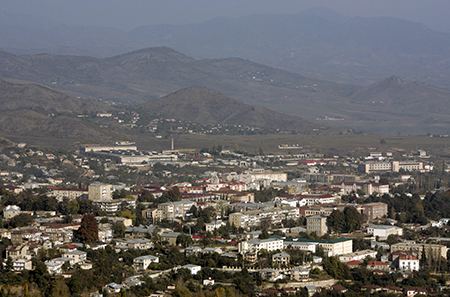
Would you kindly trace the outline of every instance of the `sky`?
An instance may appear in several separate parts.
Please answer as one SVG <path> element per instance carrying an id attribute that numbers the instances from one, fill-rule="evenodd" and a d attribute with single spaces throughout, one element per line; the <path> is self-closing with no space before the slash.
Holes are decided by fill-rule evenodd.
<path id="1" fill-rule="evenodd" d="M 46 19 L 70 25 L 80 25 L 113 27 L 125 30 L 130 30 L 143 25 L 200 23 L 218 17 L 238 17 L 255 14 L 295 14 L 311 8 L 321 6 L 329 8 L 347 16 L 377 17 L 382 16 L 395 17 L 422 23 L 435 30 L 450 32 L 450 18 L 446 17 L 450 9 L 450 0 L 445 0 L 0 0 L 0 14 L 23 14 L 36 15 Z"/>

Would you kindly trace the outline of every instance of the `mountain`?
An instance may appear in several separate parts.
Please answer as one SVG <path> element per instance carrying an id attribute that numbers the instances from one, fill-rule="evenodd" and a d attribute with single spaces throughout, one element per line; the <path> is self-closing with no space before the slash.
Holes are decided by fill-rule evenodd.
<path id="1" fill-rule="evenodd" d="M 344 16 L 326 8 L 314 8 L 298 14 L 272 15 L 254 15 L 237 18 L 219 18 L 197 24 L 177 25 L 159 25 L 143 26 L 127 32 L 111 28 L 86 27 L 47 23 L 42 20 L 34 22 L 17 20 L 33 19 L 29 17 L 2 18 L 0 22 L 0 37 L 2 49 L 16 54 L 49 52 L 48 53 L 87 55 L 105 58 L 145 48 L 167 46 L 197 59 L 212 59 L 233 57 L 247 59 L 307 76 L 325 80 L 366 86 L 395 74 L 409 81 L 421 81 L 442 87 L 450 88 L 450 62 L 447 57 L 450 53 L 450 34 L 434 31 L 421 24 L 394 18 L 383 17 L 369 18 Z"/>
<path id="2" fill-rule="evenodd" d="M 0 77 L 26 82 L 34 82 L 49 86 L 54 90 L 78 97 L 94 99 L 112 104 L 132 106 L 154 101 L 179 90 L 195 86 L 208 88 L 247 105 L 260 106 L 322 125 L 392 133 L 400 132 L 417 133 L 448 133 L 447 106 L 450 96 L 449 91 L 423 82 L 409 82 L 394 76 L 366 87 L 360 87 L 309 78 L 272 67 L 237 58 L 198 60 L 166 47 L 144 49 L 104 59 L 82 56 L 60 56 L 47 54 L 33 55 L 16 55 L 0 51 Z M 205 112 L 205 117 L 199 120 L 208 122 L 211 111 Z M 48 106 L 58 106 L 56 101 Z M 57 108 L 64 111 L 64 105 Z M 254 118 L 256 122 L 263 124 L 260 120 Z M 199 116 L 189 112 L 189 116 Z M 190 110 L 186 106 L 183 111 Z M 16 105 L 10 103 L 11 108 Z"/>
<path id="3" fill-rule="evenodd" d="M 382 81 L 358 90 L 350 96 L 343 103 L 341 110 L 346 109 L 346 122 L 352 126 L 360 125 L 364 122 L 367 129 L 375 130 L 398 131 L 417 133 L 433 131 L 448 133 L 450 121 L 447 116 L 450 112 L 450 90 L 440 88 L 421 82 L 407 82 L 395 76 L 392 76 Z"/>
<path id="4" fill-rule="evenodd" d="M 319 127 L 297 117 L 285 115 L 260 106 L 250 106 L 229 98 L 220 93 L 214 91 L 203 87 L 192 87 L 180 90 L 157 100 L 134 107 L 142 114 L 150 114 L 156 117 L 172 118 L 186 122 L 192 122 L 207 125 L 237 125 L 262 128 L 274 131 L 278 129 L 280 130 L 302 132 L 309 132 Z"/>
<path id="5" fill-rule="evenodd" d="M 91 100 L 87 100 L 75 98 L 54 91 L 45 87 L 33 84 L 16 84 L 0 80 L 0 133 L 4 136 L 17 135 L 26 136 L 59 138 L 85 140 L 105 140 L 110 138 L 107 132 L 92 123 L 81 120 L 78 115 L 88 115 L 91 117 L 97 113 L 111 112 L 115 109 L 103 103 Z"/>
<path id="6" fill-rule="evenodd" d="M 45 54 L 20 56 L 0 51 L 0 77 L 32 81 L 50 86 L 56 90 L 65 92 L 70 95 L 85 98 L 100 99 L 128 105 L 133 105 L 160 98 L 180 89 L 195 86 L 203 86 L 250 105 L 260 105 L 283 112 L 296 115 L 313 114 L 316 103 L 345 96 L 356 90 L 355 86 L 340 84 L 309 78 L 282 70 L 237 58 L 196 60 L 167 47 L 145 49 L 109 58 L 102 59 L 80 56 L 60 56 Z"/>

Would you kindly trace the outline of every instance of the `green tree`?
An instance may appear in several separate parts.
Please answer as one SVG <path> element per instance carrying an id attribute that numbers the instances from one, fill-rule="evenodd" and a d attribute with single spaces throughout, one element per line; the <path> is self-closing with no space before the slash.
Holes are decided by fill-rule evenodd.
<path id="1" fill-rule="evenodd" d="M 121 238 L 123 238 L 125 234 L 126 228 L 126 226 L 122 223 L 124 222 L 117 222 L 112 226 L 113 228 L 114 237 Z"/>
<path id="2" fill-rule="evenodd" d="M 26 213 L 22 213 L 10 219 L 10 223 L 9 221 L 10 226 L 14 228 L 28 226 L 33 222 L 33 218 L 30 214 Z"/>
<path id="3" fill-rule="evenodd" d="M 177 243 L 175 244 L 180 245 L 185 248 L 189 246 L 193 243 L 192 237 L 183 233 L 182 233 L 177 237 L 176 242 Z"/>

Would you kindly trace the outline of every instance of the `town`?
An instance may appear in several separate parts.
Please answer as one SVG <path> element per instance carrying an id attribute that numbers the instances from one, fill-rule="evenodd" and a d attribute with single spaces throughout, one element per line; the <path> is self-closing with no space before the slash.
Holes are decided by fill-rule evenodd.
<path id="1" fill-rule="evenodd" d="M 225 150 L 218 144 L 201 150 L 175 149 L 173 139 L 169 150 L 157 151 L 140 151 L 134 142 L 117 142 L 111 145 L 84 145 L 75 150 L 45 150 L 3 140 L 0 154 L 1 204 L 3 214 L 0 245 L 3 268 L 1 273 L 2 295 L 15 296 L 141 296 L 314 296 L 411 296 L 420 295 L 441 296 L 450 290 L 448 252 L 450 241 L 450 193 L 448 189 L 450 168 L 444 161 L 421 150 L 407 152 L 391 149 L 339 156 L 313 151 L 309 152 L 299 144 L 279 144 L 279 153 L 265 153 L 263 147 L 251 154 L 237 148 Z"/>

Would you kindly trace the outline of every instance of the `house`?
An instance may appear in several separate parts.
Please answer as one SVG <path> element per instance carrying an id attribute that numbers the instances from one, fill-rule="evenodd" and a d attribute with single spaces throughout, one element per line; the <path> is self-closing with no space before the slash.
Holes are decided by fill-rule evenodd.
<path id="1" fill-rule="evenodd" d="M 403 289 L 401 287 L 393 286 L 387 286 L 383 288 L 383 292 L 385 292 L 389 294 L 401 294 L 403 293 Z"/>
<path id="2" fill-rule="evenodd" d="M 342 294 L 347 292 L 349 290 L 343 286 L 339 284 L 332 286 L 332 289 L 337 292 Z"/>
<path id="3" fill-rule="evenodd" d="M 217 247 L 207 247 L 203 249 L 203 253 L 215 253 L 222 254 L 223 252 L 223 250 Z"/>
<path id="4" fill-rule="evenodd" d="M 10 256 L 12 260 L 16 260 L 20 258 L 27 258 L 29 247 L 26 245 L 21 245 L 17 246 L 8 246 L 6 249 L 6 259 Z"/>
<path id="5" fill-rule="evenodd" d="M 350 261 L 346 263 L 347 265 L 350 269 L 357 268 L 363 263 L 357 260 L 352 260 L 354 261 Z"/>
<path id="6" fill-rule="evenodd" d="M 427 295 L 427 290 L 423 288 L 419 287 L 412 287 L 406 290 L 406 295 L 407 297 L 411 297 L 417 295 Z"/>
<path id="7" fill-rule="evenodd" d="M 8 220 L 20 214 L 21 210 L 19 206 L 13 205 L 9 205 L 3 209 L 3 215 L 4 219 Z"/>
<path id="8" fill-rule="evenodd" d="M 272 263 L 277 264 L 282 264 L 286 265 L 290 263 L 290 255 L 286 253 L 277 253 L 272 256 Z"/>
<path id="9" fill-rule="evenodd" d="M 188 269 L 191 273 L 192 275 L 196 275 L 197 273 L 201 271 L 201 266 L 198 265 L 188 264 L 183 266 L 178 266 L 173 269 L 176 271 L 181 268 Z"/>
<path id="10" fill-rule="evenodd" d="M 213 280 L 210 276 L 208 279 L 204 279 L 203 282 L 203 286 L 207 286 L 209 285 L 213 286 L 215 282 L 214 283 L 214 278 Z"/>
<path id="11" fill-rule="evenodd" d="M 406 255 L 398 257 L 398 268 L 403 270 L 412 271 L 419 271 L 420 267 L 419 260 L 418 258 L 412 255 Z"/>
<path id="12" fill-rule="evenodd" d="M 290 270 L 289 271 L 291 278 L 292 279 L 298 281 L 305 280 L 303 279 L 308 279 L 309 277 L 310 270 L 306 268 L 302 267 L 296 267 Z"/>
<path id="13" fill-rule="evenodd" d="M 309 296 L 313 296 L 317 291 L 317 290 L 315 286 L 306 286 L 305 288 L 307 289 L 308 293 Z"/>
<path id="14" fill-rule="evenodd" d="M 32 261 L 29 259 L 17 259 L 17 260 L 13 262 L 13 271 L 18 272 L 25 270 L 32 270 Z"/>
<path id="15" fill-rule="evenodd" d="M 149 269 L 148 268 L 151 263 L 159 263 L 159 257 L 154 256 L 150 255 L 145 255 L 147 256 L 142 256 L 138 257 L 133 260 L 133 265 L 134 267 L 137 271 Z"/>
<path id="16" fill-rule="evenodd" d="M 382 291 L 383 288 L 381 286 L 375 285 L 365 285 L 363 286 L 362 286 L 361 290 L 364 291 L 368 291 L 372 294 L 375 294 L 373 293 L 378 292 Z"/>
<path id="17" fill-rule="evenodd" d="M 161 241 L 167 241 L 169 245 L 176 245 L 176 243 L 177 237 L 182 233 L 176 232 L 164 232 L 159 236 L 161 237 Z"/>
<path id="18" fill-rule="evenodd" d="M 103 290 L 109 293 L 119 293 L 120 291 L 123 287 L 123 285 L 114 283 L 110 283 L 103 287 Z"/>
<path id="19" fill-rule="evenodd" d="M 67 258 L 72 259 L 74 264 L 81 263 L 85 262 L 87 259 L 87 253 L 83 251 L 75 250 L 71 250 L 73 251 L 69 251 L 63 254 L 63 257 Z"/>
<path id="20" fill-rule="evenodd" d="M 265 269 L 261 269 L 255 272 L 264 280 L 271 281 L 276 281 L 276 280 L 284 278 L 284 275 L 281 274 L 279 270 L 267 268 Z"/>
<path id="21" fill-rule="evenodd" d="M 195 246 L 191 246 L 186 248 L 185 249 L 185 254 L 188 255 L 195 255 L 202 252 L 202 249 L 199 247 Z"/>
<path id="22" fill-rule="evenodd" d="M 49 274 L 51 275 L 58 274 L 62 273 L 62 269 L 63 263 L 59 262 L 47 261 L 45 261 L 45 264 L 47 268 Z"/>
<path id="23" fill-rule="evenodd" d="M 357 260 L 363 260 L 366 258 L 376 258 L 377 252 L 378 251 L 370 250 L 361 250 L 363 251 L 359 251 L 341 255 L 340 257 L 339 255 L 339 260 L 342 262 L 347 262 Z"/>
<path id="24" fill-rule="evenodd" d="M 370 269 L 379 269 L 383 271 L 387 271 L 389 269 L 389 265 L 387 263 L 380 261 L 369 261 L 367 268 Z"/>

